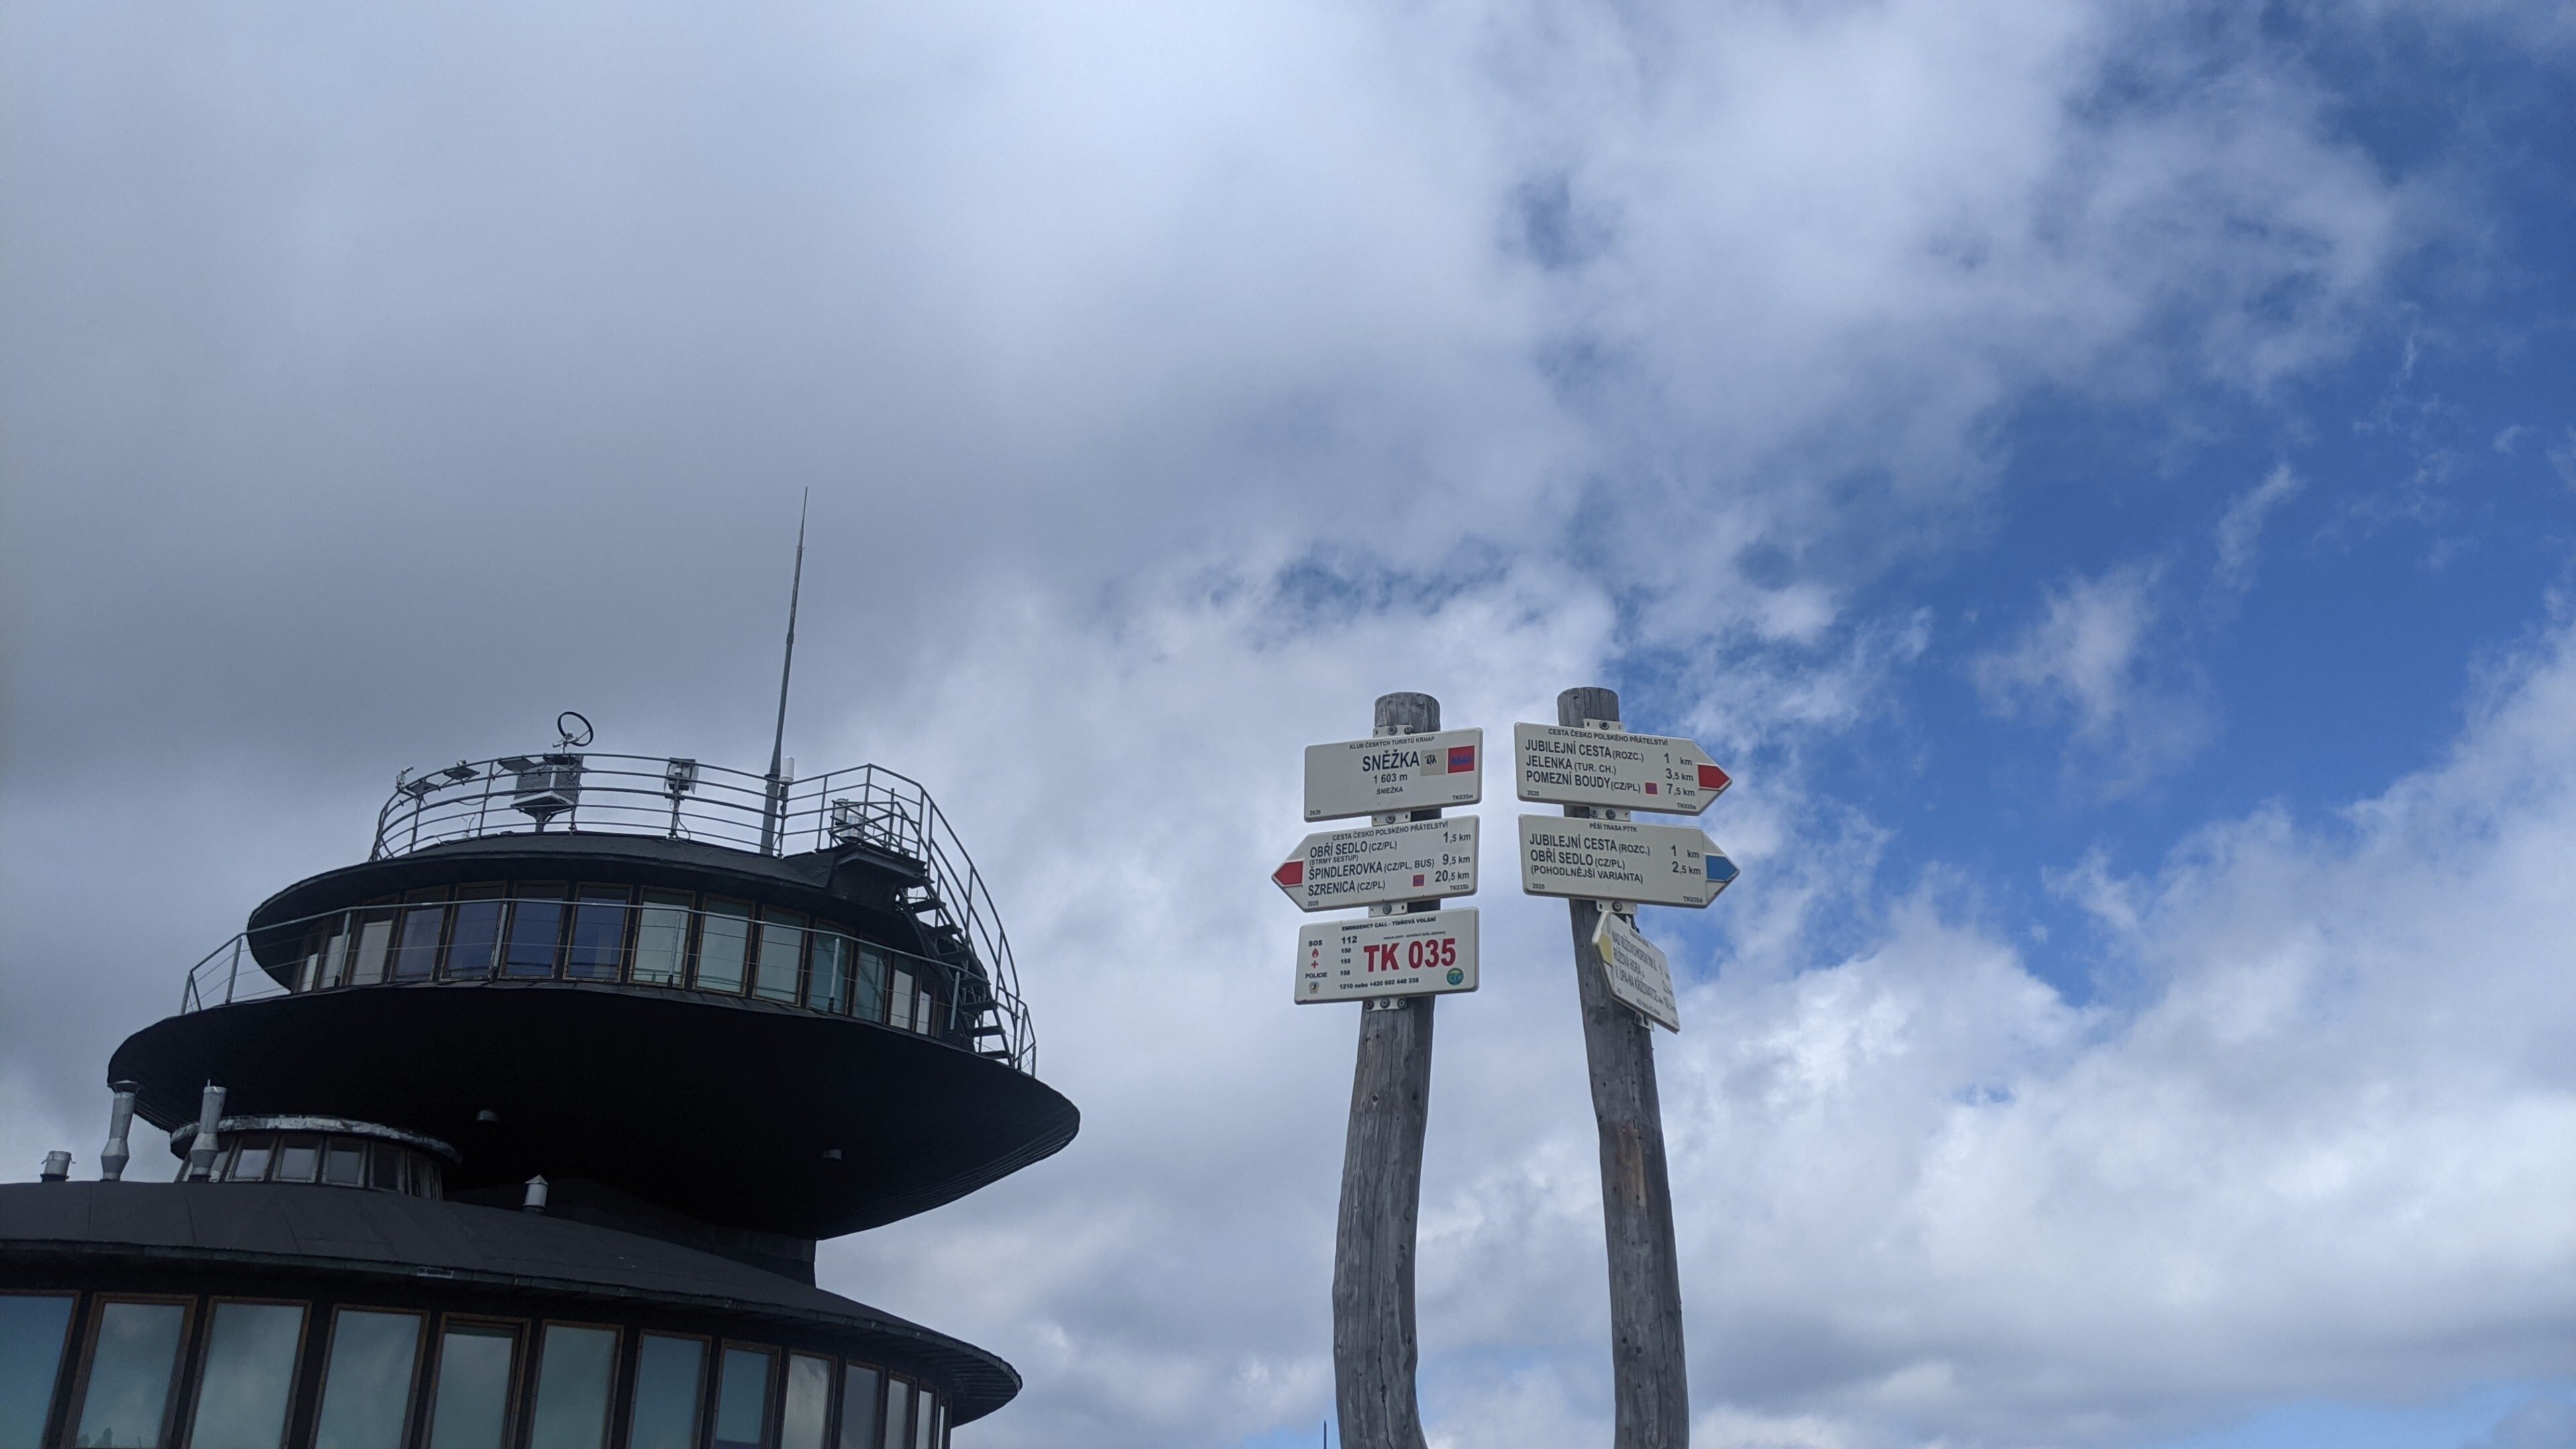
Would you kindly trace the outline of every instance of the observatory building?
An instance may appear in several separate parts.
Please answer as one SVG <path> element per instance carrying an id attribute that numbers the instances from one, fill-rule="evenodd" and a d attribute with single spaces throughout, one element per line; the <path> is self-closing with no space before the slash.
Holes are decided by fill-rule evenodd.
<path id="1" fill-rule="evenodd" d="M 1077 1109 L 1040 1080 L 1008 942 L 973 865 L 920 785 L 873 765 L 799 782 L 668 759 L 588 753 L 586 724 L 549 751 L 405 775 L 379 816 L 367 860 L 288 885 L 186 976 L 177 1013 L 127 1038 L 110 1060 L 111 1130 L 94 1175 L 49 1157 L 40 1182 L 0 1185 L 0 1449 L 943 1449 L 951 1430 L 1004 1406 L 1021 1381 L 996 1354 L 813 1286 L 814 1244 L 938 1207 L 1060 1149 L 1076 1134 Z M 165 1167 L 125 1145 L 136 1116 L 170 1134 Z"/>

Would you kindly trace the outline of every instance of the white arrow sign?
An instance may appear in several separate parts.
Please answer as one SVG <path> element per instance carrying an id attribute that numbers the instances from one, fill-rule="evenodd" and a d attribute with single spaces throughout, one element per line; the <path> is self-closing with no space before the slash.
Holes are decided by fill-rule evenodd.
<path id="1" fill-rule="evenodd" d="M 1690 814 L 1700 814 L 1731 781 L 1696 742 L 1687 739 L 1620 733 L 1614 731 L 1521 723 L 1514 727 L 1515 765 L 1518 798 L 1525 801 Z"/>
<path id="2" fill-rule="evenodd" d="M 1608 985 L 1613 997 L 1669 1031 L 1679 1032 L 1678 1010 L 1666 955 L 1636 931 L 1632 924 L 1614 912 L 1602 911 L 1593 941 L 1605 968 Z"/>
<path id="3" fill-rule="evenodd" d="M 1309 834 L 1271 877 L 1302 910 L 1313 911 L 1475 893 L 1480 817 L 1467 816 Z"/>
<path id="4" fill-rule="evenodd" d="M 1529 894 L 1699 908 L 1708 905 L 1738 874 L 1735 866 L 1700 829 L 1606 820 L 1524 815 L 1519 820 L 1523 890 Z"/>
<path id="5" fill-rule="evenodd" d="M 1301 1004 L 1392 996 L 1470 992 L 1477 989 L 1477 912 L 1472 907 L 1416 914 L 1342 919 L 1306 925 L 1299 933 L 1295 1001 Z"/>
<path id="6" fill-rule="evenodd" d="M 1482 729 L 1464 729 L 1313 745 L 1305 751 L 1304 817 L 1309 822 L 1365 815 L 1476 804 L 1481 800 Z"/>

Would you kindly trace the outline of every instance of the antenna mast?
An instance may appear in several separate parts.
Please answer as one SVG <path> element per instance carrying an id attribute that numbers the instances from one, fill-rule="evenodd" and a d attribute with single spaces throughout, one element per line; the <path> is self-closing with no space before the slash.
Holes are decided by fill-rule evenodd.
<path id="1" fill-rule="evenodd" d="M 783 777 L 783 732 L 792 667 L 796 622 L 801 593 L 801 575 L 810 487 L 800 500 L 799 526 L 791 588 L 791 599 L 771 760 L 767 774 L 767 803 L 763 824 L 763 853 L 776 853 L 784 824 L 786 783 Z"/>

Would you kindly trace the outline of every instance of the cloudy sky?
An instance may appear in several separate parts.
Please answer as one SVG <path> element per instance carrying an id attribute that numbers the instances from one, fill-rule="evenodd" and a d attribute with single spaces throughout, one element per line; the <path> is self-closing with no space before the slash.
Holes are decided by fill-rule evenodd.
<path id="1" fill-rule="evenodd" d="M 826 1285 L 996 1348 L 1028 1377 L 1021 1400 L 960 1438 L 972 1446 L 1303 1446 L 1330 1412 L 1327 1278 L 1355 1015 L 1288 1004 L 1294 914 L 1264 876 L 1299 835 L 1298 748 L 1365 732 L 1374 694 L 1412 688 L 1497 735 L 1578 683 L 1618 687 L 1632 726 L 1702 738 L 1741 782 L 1704 820 L 1746 874 L 1708 913 L 1646 912 L 1682 977 L 1683 1034 L 1658 1038 L 1700 1445 L 1709 1446 L 2335 1445 L 2566 1449 L 2576 1434 L 2576 146 L 2576 19 L 2551 0 L 2310 0 L 2266 6 L 1819 0 L 1184 4 L 191 6 L 29 0 L 0 10 L 1 1166 L 96 1148 L 111 1046 L 174 1005 L 184 970 L 276 885 L 357 856 L 394 771 L 546 745 L 557 710 L 587 711 L 605 748 L 761 765 L 799 490 L 814 504 L 791 752 L 811 771 L 875 759 L 928 781 L 996 881 L 1055 1083 L 1086 1112 L 1070 1150 L 960 1205 L 825 1248 Z M 1607 1442 L 1610 1406 L 1598 1182 L 1562 914 L 1489 865 L 1483 991 L 1441 1005 L 1421 1249 L 1422 1398 L 1435 1445 L 1511 1449 Z M 1516 812 L 1489 784 L 1489 843 Z"/>

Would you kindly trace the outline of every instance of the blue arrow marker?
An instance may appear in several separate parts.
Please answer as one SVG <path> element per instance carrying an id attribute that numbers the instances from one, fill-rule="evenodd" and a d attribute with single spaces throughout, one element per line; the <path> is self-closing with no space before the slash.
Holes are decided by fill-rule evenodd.
<path id="1" fill-rule="evenodd" d="M 1723 886 L 1733 881 L 1739 873 L 1733 861 L 1713 850 L 1705 854 L 1706 879 Z"/>

